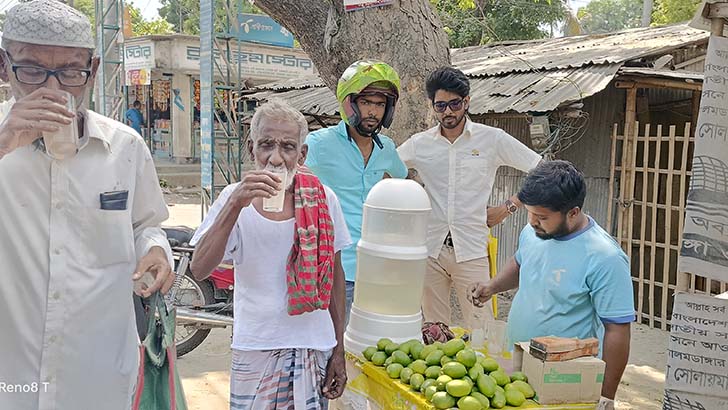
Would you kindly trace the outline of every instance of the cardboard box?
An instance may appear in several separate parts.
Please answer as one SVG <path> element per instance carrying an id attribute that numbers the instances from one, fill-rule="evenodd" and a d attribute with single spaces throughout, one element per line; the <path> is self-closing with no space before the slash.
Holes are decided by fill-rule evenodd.
<path id="1" fill-rule="evenodd" d="M 604 376 L 605 362 L 595 357 L 585 357 L 559 362 L 545 362 L 532 356 L 529 352 L 529 343 L 525 342 L 515 345 L 513 360 L 515 370 L 520 370 L 528 377 L 528 381 L 536 392 L 536 400 L 541 404 L 588 403 L 600 401 L 601 389 Z"/>

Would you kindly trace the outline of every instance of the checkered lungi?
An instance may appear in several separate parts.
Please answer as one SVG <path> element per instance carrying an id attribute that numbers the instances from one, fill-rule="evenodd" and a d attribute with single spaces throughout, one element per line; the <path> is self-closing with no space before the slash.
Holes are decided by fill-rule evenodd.
<path id="1" fill-rule="evenodd" d="M 330 352 L 308 349 L 287 349 L 263 351 L 243 351 L 233 349 L 231 373 L 231 385 L 230 408 L 238 410 L 328 410 L 328 400 L 323 396 L 321 391 Z"/>

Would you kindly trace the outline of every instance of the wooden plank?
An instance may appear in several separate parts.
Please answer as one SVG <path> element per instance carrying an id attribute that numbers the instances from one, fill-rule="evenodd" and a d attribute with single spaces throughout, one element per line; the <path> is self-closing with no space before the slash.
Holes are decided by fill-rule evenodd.
<path id="1" fill-rule="evenodd" d="M 680 166 L 680 185 L 679 183 L 680 194 L 679 205 L 680 209 L 679 214 L 678 237 L 678 244 L 681 244 L 683 232 L 686 206 L 686 200 L 688 188 L 687 183 L 687 175 L 689 146 L 690 142 L 683 142 L 681 163 Z M 683 291 L 688 291 L 689 278 L 687 273 L 681 272 L 677 272 L 676 283 L 678 290 Z M 684 135 L 691 135 L 695 128 L 689 123 L 685 123 Z"/>
<path id="2" fill-rule="evenodd" d="M 698 62 L 700 61 L 704 61 L 705 59 L 705 55 L 701 55 L 701 56 L 696 57 L 675 65 L 673 69 L 678 70 Z"/>
<path id="3" fill-rule="evenodd" d="M 620 84 L 617 82 L 616 88 L 639 88 L 676 89 L 694 91 L 698 91 L 702 90 L 702 82 L 694 82 L 691 80 L 681 80 L 659 79 L 627 77 L 627 81 L 623 81 L 630 84 Z"/>
<path id="4" fill-rule="evenodd" d="M 667 306 L 670 265 L 670 252 L 669 247 L 664 251 L 662 289 L 661 326 L 662 330 L 667 330 Z M 672 219 L 672 210 L 671 208 L 673 191 L 672 187 L 673 179 L 673 172 L 667 175 L 667 181 L 665 203 L 668 207 L 665 216 L 665 240 L 667 245 L 671 245 Z M 668 170 L 674 170 L 675 148 L 675 139 L 676 127 L 673 125 L 669 127 L 670 141 L 668 151 Z"/>
<path id="5" fill-rule="evenodd" d="M 615 174 L 616 150 L 618 124 L 615 123 L 613 127 L 611 146 L 610 164 L 609 185 L 608 207 L 607 218 L 607 230 L 610 234 L 614 234 L 612 227 L 614 205 L 615 201 L 614 194 Z"/>
<path id="6" fill-rule="evenodd" d="M 639 274 L 640 284 L 644 280 L 645 274 L 645 238 L 647 219 L 647 196 L 648 190 L 649 172 L 642 172 L 642 192 L 641 219 L 639 241 Z M 649 168 L 649 146 L 650 124 L 645 124 L 644 138 L 642 139 L 643 149 L 643 168 Z M 640 323 L 643 310 L 643 298 L 638 298 L 638 319 Z M 650 327 L 652 327 L 653 313 L 651 308 L 650 315 Z M 650 301 L 650 307 L 652 307 L 652 301 Z"/>
<path id="7" fill-rule="evenodd" d="M 656 252 L 657 248 L 656 244 L 657 224 L 658 196 L 659 192 L 660 172 L 653 172 L 653 179 L 652 206 L 651 242 L 650 252 L 651 258 L 649 277 L 650 282 L 649 289 L 650 313 L 652 316 L 654 309 L 654 303 L 656 270 Z M 662 134 L 662 125 L 658 125 L 656 135 L 660 137 L 656 142 L 656 148 L 654 170 L 659 170 L 660 165 Z M 654 327 L 654 318 L 650 323 L 650 327 Z"/>
<path id="8" fill-rule="evenodd" d="M 615 81 L 615 87 L 619 89 L 635 89 L 636 84 L 632 81 L 625 81 L 617 80 L 619 81 Z"/>

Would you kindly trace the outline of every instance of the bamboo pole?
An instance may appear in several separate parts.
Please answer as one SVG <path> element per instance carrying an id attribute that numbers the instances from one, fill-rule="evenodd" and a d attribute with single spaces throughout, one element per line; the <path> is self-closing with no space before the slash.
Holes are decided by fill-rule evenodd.
<path id="1" fill-rule="evenodd" d="M 654 327 L 654 308 L 656 270 L 657 232 L 657 216 L 659 191 L 660 177 L 659 169 L 660 169 L 661 150 L 662 134 L 662 125 L 658 125 L 656 134 L 658 138 L 656 142 L 656 150 L 654 167 L 656 171 L 653 175 L 652 215 L 651 234 L 651 246 L 650 253 L 651 257 L 650 272 L 649 271 L 650 281 L 648 288 L 650 307 L 650 328 Z M 669 252 L 666 248 L 664 252 Z"/>
<path id="2" fill-rule="evenodd" d="M 626 228 L 628 241 L 627 254 L 631 266 L 632 260 L 633 247 L 632 242 L 634 234 L 634 211 L 635 207 L 634 202 L 636 196 L 635 192 L 636 178 L 637 146 L 639 137 L 639 123 L 635 122 L 632 128 L 630 156 L 629 162 L 630 166 L 628 184 L 628 191 L 629 197 L 627 210 L 627 223 Z"/>
<path id="3" fill-rule="evenodd" d="M 613 127 L 611 146 L 610 164 L 609 185 L 608 207 L 607 218 L 607 229 L 610 234 L 615 234 L 612 226 L 614 206 L 615 200 L 614 195 L 616 152 L 616 145 L 618 137 L 617 134 L 618 128 L 618 124 L 615 123 Z"/>
<path id="4" fill-rule="evenodd" d="M 680 190 L 678 238 L 678 244 L 680 244 L 682 238 L 685 219 L 686 204 L 687 188 L 687 166 L 688 162 L 687 158 L 689 152 L 690 138 L 683 140 L 682 154 L 680 170 Z M 687 291 L 690 279 L 688 273 L 676 271 L 676 286 L 679 291 Z M 691 136 L 694 128 L 690 123 L 686 123 L 684 131 L 684 136 Z"/>
<path id="5" fill-rule="evenodd" d="M 640 283 L 643 283 L 645 276 L 645 240 L 647 217 L 647 208 L 646 204 L 647 200 L 649 173 L 643 170 L 642 175 L 641 217 L 639 243 L 639 277 Z M 650 124 L 645 125 L 644 139 L 642 140 L 643 146 L 643 169 L 648 170 L 649 152 L 649 144 L 648 139 L 650 135 Z M 641 317 L 643 310 L 644 299 L 640 298 L 638 301 L 639 322 L 641 323 Z M 652 301 L 650 300 L 650 306 L 652 305 Z"/>
<path id="6" fill-rule="evenodd" d="M 629 162 L 633 159 L 631 138 L 635 135 L 633 129 L 636 121 L 636 106 L 637 88 L 631 88 L 626 90 L 626 109 L 624 133 L 624 140 L 622 146 L 622 160 L 620 178 L 620 205 L 622 205 L 618 214 L 618 242 L 623 246 L 623 240 L 629 234 L 627 225 L 632 224 L 629 220 L 625 226 L 625 213 L 626 209 L 625 204 L 629 204 L 629 201 L 633 198 L 633 193 L 627 190 L 631 187 L 631 170 L 634 166 L 634 162 Z M 627 252 L 631 253 L 629 249 L 623 249 Z"/>
<path id="7" fill-rule="evenodd" d="M 670 271 L 670 257 L 671 251 L 670 246 L 667 246 L 664 253 L 663 265 L 662 292 L 661 326 L 662 330 L 667 330 L 667 308 L 668 290 Z M 672 193 L 673 171 L 667 177 L 667 191 L 665 201 L 667 207 L 665 215 L 665 240 L 667 245 L 671 245 L 672 219 Z M 668 153 L 668 170 L 674 171 L 675 134 L 677 129 L 674 125 L 669 127 L 669 133 L 670 137 Z"/>

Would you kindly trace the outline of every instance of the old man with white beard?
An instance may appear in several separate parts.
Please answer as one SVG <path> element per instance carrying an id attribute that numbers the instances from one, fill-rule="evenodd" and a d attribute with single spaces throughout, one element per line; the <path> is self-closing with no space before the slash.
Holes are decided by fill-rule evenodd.
<path id="1" fill-rule="evenodd" d="M 230 404 L 232 409 L 293 408 L 298 409 L 325 409 L 329 400 L 341 396 L 346 382 L 343 336 L 345 321 L 345 281 L 339 251 L 349 246 L 351 241 L 337 196 L 303 166 L 307 150 L 304 142 L 309 126 L 302 114 L 283 102 L 274 100 L 259 107 L 252 119 L 248 148 L 257 169 L 244 174 L 241 182 L 230 185 L 223 190 L 192 240 L 196 247 L 191 268 L 198 281 L 207 278 L 222 260 L 233 260 L 235 267 L 233 349 Z M 282 212 L 267 212 L 264 201 L 276 195 L 279 189 L 285 190 Z M 277 172 L 284 169 L 288 177 L 282 181 Z"/>

